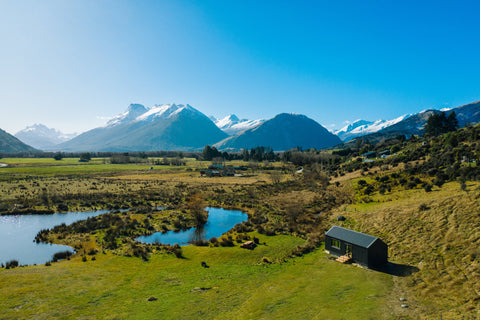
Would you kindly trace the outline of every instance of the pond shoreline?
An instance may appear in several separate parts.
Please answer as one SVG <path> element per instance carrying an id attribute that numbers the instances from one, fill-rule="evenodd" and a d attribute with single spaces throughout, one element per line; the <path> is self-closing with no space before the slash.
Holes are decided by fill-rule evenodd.
<path id="1" fill-rule="evenodd" d="M 206 209 L 209 213 L 207 223 L 200 228 L 194 227 L 178 230 L 159 231 L 146 235 L 142 235 L 135 238 L 136 241 L 146 244 L 157 244 L 170 245 L 179 244 L 180 246 L 189 245 L 198 241 L 205 241 L 213 237 L 218 238 L 233 228 L 237 224 L 248 221 L 248 214 L 240 210 L 230 210 L 220 207 L 207 207 Z"/>

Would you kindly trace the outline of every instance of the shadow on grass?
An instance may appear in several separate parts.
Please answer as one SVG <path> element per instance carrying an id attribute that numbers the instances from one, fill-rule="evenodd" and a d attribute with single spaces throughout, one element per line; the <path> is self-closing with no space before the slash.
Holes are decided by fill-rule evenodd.
<path id="1" fill-rule="evenodd" d="M 395 276 L 402 277 L 410 276 L 410 275 L 419 271 L 418 267 L 388 262 L 387 263 L 387 264 L 379 268 L 375 268 L 374 270 Z"/>

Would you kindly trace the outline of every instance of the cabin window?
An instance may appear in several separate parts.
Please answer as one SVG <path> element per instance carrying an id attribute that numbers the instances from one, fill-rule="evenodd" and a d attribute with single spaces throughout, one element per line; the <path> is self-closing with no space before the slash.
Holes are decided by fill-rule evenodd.
<path id="1" fill-rule="evenodd" d="M 331 246 L 337 249 L 340 249 L 341 247 L 341 242 L 339 240 L 335 239 L 331 239 Z"/>

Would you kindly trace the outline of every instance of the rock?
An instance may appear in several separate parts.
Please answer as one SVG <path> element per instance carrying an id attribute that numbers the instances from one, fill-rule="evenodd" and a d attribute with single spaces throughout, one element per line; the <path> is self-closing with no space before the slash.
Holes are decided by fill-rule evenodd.
<path id="1" fill-rule="evenodd" d="M 407 299 L 403 297 L 399 298 L 400 301 L 406 301 Z"/>
<path id="2" fill-rule="evenodd" d="M 253 250 L 257 245 L 252 241 L 248 241 L 244 243 L 239 247 L 243 248 Z"/>
<path id="3" fill-rule="evenodd" d="M 410 307 L 406 304 L 402 304 L 401 307 L 403 308 L 407 308 Z"/>

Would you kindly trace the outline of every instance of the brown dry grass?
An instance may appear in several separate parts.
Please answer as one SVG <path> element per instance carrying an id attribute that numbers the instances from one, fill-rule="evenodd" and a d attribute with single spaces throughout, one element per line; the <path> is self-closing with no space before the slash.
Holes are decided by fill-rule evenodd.
<path id="1" fill-rule="evenodd" d="M 400 315 L 412 313 L 418 318 L 429 319 L 434 315 L 446 319 L 454 319 L 463 317 L 474 319 L 480 317 L 480 199 L 479 183 L 468 183 L 468 192 L 462 191 L 456 181 L 444 185 L 442 189 L 427 193 L 422 190 L 395 191 L 394 198 L 390 193 L 383 196 L 377 195 L 373 197 L 374 202 L 366 204 L 356 204 L 338 209 L 331 214 L 331 224 L 342 224 L 333 219 L 340 213 L 348 218 L 344 224 L 357 230 L 378 236 L 389 245 L 389 260 L 394 263 L 418 268 L 418 271 L 406 277 L 399 277 L 395 279 L 396 286 L 395 295 L 411 296 L 411 304 L 417 307 L 407 311 L 396 308 Z M 428 209 L 420 210 L 422 204 L 426 205 Z M 399 296 L 391 298 L 398 300 Z"/>

